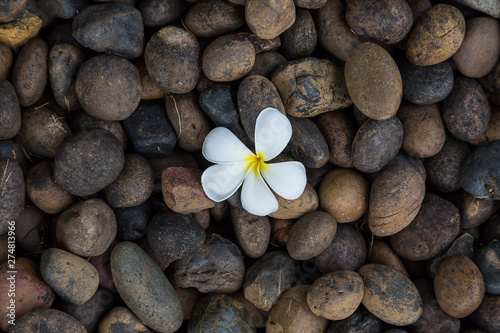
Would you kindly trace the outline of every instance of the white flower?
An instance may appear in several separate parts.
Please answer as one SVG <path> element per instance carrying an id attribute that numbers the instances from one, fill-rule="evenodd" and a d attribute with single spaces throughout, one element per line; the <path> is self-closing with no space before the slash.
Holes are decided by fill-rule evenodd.
<path id="1" fill-rule="evenodd" d="M 256 121 L 255 134 L 255 146 L 256 154 L 252 153 L 232 132 L 223 127 L 217 127 L 210 132 L 205 139 L 202 150 L 203 155 L 207 160 L 216 164 L 206 169 L 202 175 L 202 186 L 207 196 L 214 201 L 219 202 L 225 200 L 237 191 L 242 184 L 241 199 L 243 208 L 252 214 L 262 216 L 268 215 L 278 209 L 278 203 L 276 198 L 269 188 L 283 198 L 291 200 L 297 199 L 303 192 L 307 181 L 306 177 L 305 168 L 301 163 L 296 161 L 269 164 L 265 163 L 279 155 L 288 143 L 292 135 L 292 127 L 287 117 L 274 108 L 265 108 L 259 115 Z"/>

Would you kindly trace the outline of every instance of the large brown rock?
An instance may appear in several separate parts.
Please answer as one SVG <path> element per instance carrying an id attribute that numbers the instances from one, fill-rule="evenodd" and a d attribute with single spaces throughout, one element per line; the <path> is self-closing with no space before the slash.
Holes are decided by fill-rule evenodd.
<path id="1" fill-rule="evenodd" d="M 212 208 L 216 203 L 207 197 L 201 185 L 201 176 L 203 172 L 202 170 L 192 168 L 176 167 L 169 167 L 162 172 L 162 190 L 164 202 L 172 211 L 183 214 L 196 213 L 208 208 Z"/>

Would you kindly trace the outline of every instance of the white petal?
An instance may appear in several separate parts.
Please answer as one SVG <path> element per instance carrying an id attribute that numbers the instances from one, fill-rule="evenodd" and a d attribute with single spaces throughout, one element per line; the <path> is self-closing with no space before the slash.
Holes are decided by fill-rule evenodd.
<path id="1" fill-rule="evenodd" d="M 262 154 L 265 161 L 271 160 L 272 159 L 281 153 L 288 143 L 292 135 L 292 127 L 287 117 L 274 108 L 266 108 L 257 116 L 255 131 L 255 144 L 256 152 Z"/>
<path id="2" fill-rule="evenodd" d="M 254 166 L 249 171 L 242 186 L 241 199 L 243 208 L 253 215 L 264 216 L 275 212 L 278 208 L 278 203 L 273 193 L 271 192 Z"/>
<path id="3" fill-rule="evenodd" d="M 248 168 L 248 163 L 236 163 L 232 164 L 218 164 L 211 166 L 204 171 L 201 178 L 203 188 L 207 196 L 212 200 L 219 202 L 225 200 L 237 191 L 244 179 Z"/>
<path id="4" fill-rule="evenodd" d="M 207 135 L 204 141 L 202 149 L 203 156 L 209 161 L 215 163 L 236 163 L 244 161 L 251 155 L 253 154 L 231 131 L 223 127 L 216 127 Z"/>
<path id="5" fill-rule="evenodd" d="M 286 199 L 291 200 L 297 199 L 303 192 L 305 188 L 307 180 L 305 167 L 300 162 L 290 161 L 292 162 L 287 162 L 267 164 L 261 168 L 262 175 L 266 182 L 271 188 L 275 192 L 280 196 Z"/>

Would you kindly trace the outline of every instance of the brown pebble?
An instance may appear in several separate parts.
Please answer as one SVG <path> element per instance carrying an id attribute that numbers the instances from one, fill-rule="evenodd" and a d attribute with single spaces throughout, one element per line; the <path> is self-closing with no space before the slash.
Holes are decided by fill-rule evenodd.
<path id="1" fill-rule="evenodd" d="M 269 217 L 265 216 L 256 216 L 249 213 L 242 207 L 231 207 L 230 209 L 232 222 L 238 243 L 243 253 L 252 258 L 259 258 L 266 252 L 269 242 L 271 231 L 271 227 Z"/>
<path id="2" fill-rule="evenodd" d="M 409 60 L 416 65 L 423 66 L 435 65 L 449 58 L 455 54 L 462 43 L 465 33 L 465 20 L 461 12 L 454 6 L 443 4 L 437 4 L 421 16 L 414 26 L 409 36 L 406 49 L 406 53 Z"/>
<path id="3" fill-rule="evenodd" d="M 363 279 L 364 287 L 364 294 L 362 304 L 372 313 L 380 319 L 390 324 L 400 326 L 405 326 L 413 323 L 418 320 L 422 312 L 422 301 L 417 289 L 411 280 L 395 269 L 388 266 L 377 264 L 366 264 L 357 271 Z"/>
<path id="4" fill-rule="evenodd" d="M 207 197 L 201 185 L 201 176 L 203 171 L 198 169 L 179 167 L 169 167 L 164 170 L 162 174 L 163 198 L 166 204 L 172 211 L 183 214 L 195 213 L 208 208 L 212 208 L 216 203 Z"/>
<path id="5" fill-rule="evenodd" d="M 345 78 L 348 91 L 356 107 L 369 118 L 380 120 L 388 119 L 395 115 L 401 103 L 403 91 L 402 79 L 398 67 L 388 52 L 378 45 L 370 42 L 359 44 L 350 54 L 345 65 Z"/>
<path id="6" fill-rule="evenodd" d="M 365 213 L 368 208 L 369 186 L 368 181 L 363 177 L 361 173 L 351 169 L 339 169 L 328 172 L 322 179 L 319 190 L 320 207 L 333 216 L 337 222 L 342 223 L 356 221 Z"/>
<path id="7" fill-rule="evenodd" d="M 469 19 L 465 22 L 466 26 L 465 36 L 461 45 L 457 52 L 453 55 L 453 59 L 459 71 L 464 75 L 473 78 L 479 78 L 489 73 L 494 67 L 500 55 L 500 24 L 497 19 L 489 17 L 478 17 Z"/>
<path id="8" fill-rule="evenodd" d="M 296 260 L 306 260 L 315 257 L 327 248 L 334 238 L 337 227 L 337 222 L 330 214 L 323 212 L 314 212 L 303 216 L 292 226 L 287 239 L 287 249 L 291 257 Z"/>
<path id="9" fill-rule="evenodd" d="M 314 211 L 318 208 L 319 204 L 318 194 L 316 192 L 309 184 L 306 184 L 305 190 L 300 197 L 294 200 L 288 200 L 276 195 L 278 202 L 279 206 L 278 210 L 268 215 L 271 217 L 281 219 L 296 219 L 306 214 Z"/>
<path id="10" fill-rule="evenodd" d="M 446 313 L 455 318 L 464 318 L 476 310 L 480 305 L 483 299 L 485 292 L 485 287 L 482 275 L 475 263 L 470 259 L 461 255 L 453 255 L 444 259 L 439 265 L 434 278 L 434 290 L 439 304 Z"/>
<path id="11" fill-rule="evenodd" d="M 331 320 L 342 320 L 352 315 L 359 306 L 363 298 L 364 291 L 362 278 L 358 273 L 351 271 L 337 271 L 322 276 L 313 283 L 307 294 L 307 302 L 311 311 L 318 316 L 324 318 Z"/>

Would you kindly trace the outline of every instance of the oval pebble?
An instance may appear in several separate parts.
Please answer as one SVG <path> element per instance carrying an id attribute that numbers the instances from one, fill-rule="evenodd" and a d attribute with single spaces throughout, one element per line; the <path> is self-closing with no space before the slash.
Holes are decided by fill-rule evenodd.
<path id="1" fill-rule="evenodd" d="M 448 60 L 434 65 L 426 66 L 417 66 L 406 60 L 399 64 L 399 69 L 401 74 L 403 86 L 403 97 L 407 100 L 418 105 L 426 105 L 436 103 L 441 101 L 449 95 L 453 87 L 454 79 L 453 70 Z"/>
<path id="2" fill-rule="evenodd" d="M 489 73 L 495 66 L 500 54 L 500 23 L 496 19 L 489 17 L 476 17 L 467 20 L 465 36 L 461 45 L 457 52 L 453 55 L 453 59 L 459 71 L 465 76 L 473 78 L 479 78 Z"/>
<path id="3" fill-rule="evenodd" d="M 456 53 L 462 43 L 465 33 L 465 19 L 461 12 L 454 6 L 443 4 L 437 4 L 423 14 L 415 24 L 408 38 L 406 49 L 406 53 L 409 60 L 414 64 L 420 66 L 424 66 L 435 65 L 448 59 Z"/>
<path id="4" fill-rule="evenodd" d="M 181 304 L 177 294 L 171 284 L 157 264 L 137 245 L 131 242 L 125 241 L 116 245 L 111 254 L 110 264 L 114 283 L 122 299 L 140 320 L 149 327 L 159 332 L 166 333 L 174 332 L 179 329 L 182 323 L 183 316 Z"/>
<path id="5" fill-rule="evenodd" d="M 51 287 L 61 299 L 71 304 L 79 305 L 88 301 L 94 294 L 97 290 L 99 285 L 99 276 L 95 267 L 85 259 L 63 250 L 55 248 L 50 248 L 43 251 L 40 261 L 40 269 L 42 277 Z"/>
<path id="6" fill-rule="evenodd" d="M 449 315 L 455 318 L 464 318 L 476 310 L 482 302 L 485 292 L 485 287 L 483 278 L 479 269 L 476 265 L 470 258 L 456 254 L 446 258 L 439 263 L 434 279 L 434 291 L 438 302 L 442 309 Z"/>
<path id="7" fill-rule="evenodd" d="M 380 120 L 388 119 L 395 115 L 398 109 L 402 99 L 403 89 L 402 79 L 398 67 L 388 52 L 378 45 L 370 42 L 366 42 L 357 46 L 350 54 L 345 64 L 345 78 L 348 92 L 353 102 L 358 109 L 369 118 Z"/>
<path id="8" fill-rule="evenodd" d="M 322 276 L 313 283 L 307 293 L 307 302 L 311 311 L 318 316 L 331 320 L 342 320 L 352 315 L 359 306 L 363 298 L 364 290 L 362 277 L 357 273 L 352 271 L 337 271 Z"/>
<path id="9" fill-rule="evenodd" d="M 416 322 L 422 313 L 422 300 L 416 287 L 410 279 L 392 267 L 378 264 L 368 264 L 361 267 L 358 271 L 363 280 L 364 286 L 364 294 L 362 304 L 372 313 L 384 322 L 394 325 L 401 326 L 405 326 Z"/>
<path id="10" fill-rule="evenodd" d="M 291 257 L 296 260 L 305 260 L 310 259 L 318 255 L 327 248 L 334 238 L 337 227 L 337 222 L 331 215 L 325 212 L 313 212 L 302 217 L 292 226 L 287 239 L 287 249 Z"/>

